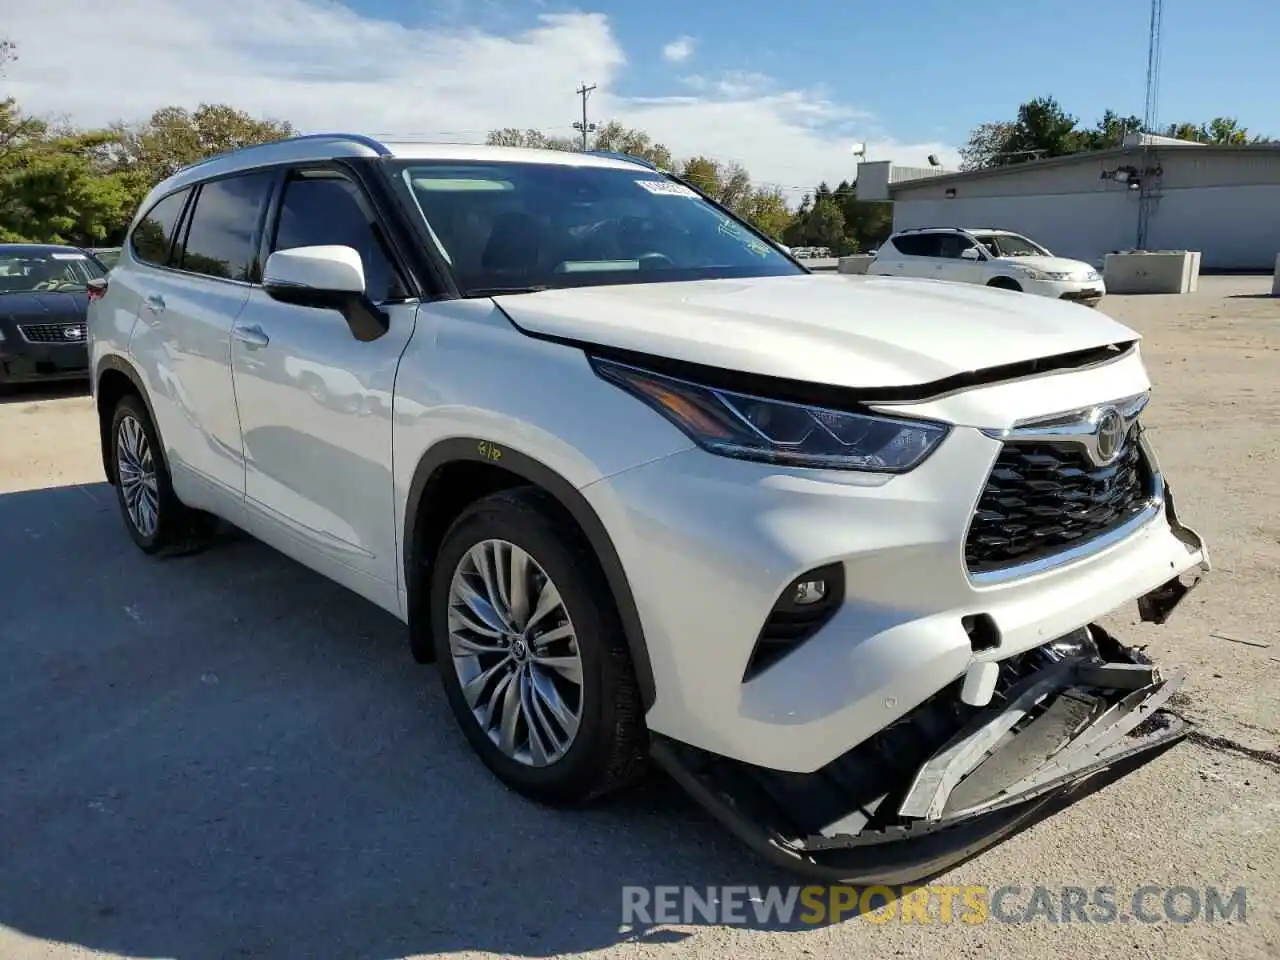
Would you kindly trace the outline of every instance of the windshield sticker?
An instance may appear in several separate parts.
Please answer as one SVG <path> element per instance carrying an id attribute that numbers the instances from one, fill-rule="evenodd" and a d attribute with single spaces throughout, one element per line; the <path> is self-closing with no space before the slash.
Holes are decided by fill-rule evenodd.
<path id="1" fill-rule="evenodd" d="M 698 194 L 691 189 L 681 184 L 664 180 L 637 180 L 636 183 L 642 188 L 654 195 L 662 195 L 698 199 Z"/>
<path id="2" fill-rule="evenodd" d="M 50 254 L 51 259 L 56 260 L 84 261 L 88 258 L 84 254 L 76 253 L 63 253 L 55 252 Z"/>
<path id="3" fill-rule="evenodd" d="M 763 259 L 768 257 L 772 251 L 769 246 L 746 232 L 741 226 L 726 218 L 721 218 L 717 228 L 719 232 L 740 242 L 747 250 Z"/>

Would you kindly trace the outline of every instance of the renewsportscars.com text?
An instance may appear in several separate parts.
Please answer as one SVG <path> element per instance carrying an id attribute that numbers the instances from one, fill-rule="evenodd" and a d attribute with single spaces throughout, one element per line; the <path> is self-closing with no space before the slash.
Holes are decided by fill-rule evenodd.
<path id="1" fill-rule="evenodd" d="M 869 922 L 930 924 L 1037 923 L 1070 924 L 1246 922 L 1246 888 L 1147 885 L 1131 889 L 1075 886 L 1007 885 L 998 887 L 929 885 L 893 888 L 885 887 L 820 886 L 624 887 L 622 891 L 622 923 L 689 925 L 704 924 L 781 926 L 830 924 L 861 915 Z"/>

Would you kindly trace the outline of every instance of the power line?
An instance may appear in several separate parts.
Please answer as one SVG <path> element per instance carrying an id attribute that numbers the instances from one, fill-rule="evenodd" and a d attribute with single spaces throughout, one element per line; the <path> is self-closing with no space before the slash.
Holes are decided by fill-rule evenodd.
<path id="1" fill-rule="evenodd" d="M 575 91 L 581 98 L 582 121 L 573 123 L 574 129 L 580 131 L 582 151 L 586 151 L 588 146 L 588 134 L 596 130 L 596 125 L 588 122 L 587 103 L 590 94 L 598 88 L 596 84 L 588 85 L 584 82 L 582 86 Z"/>

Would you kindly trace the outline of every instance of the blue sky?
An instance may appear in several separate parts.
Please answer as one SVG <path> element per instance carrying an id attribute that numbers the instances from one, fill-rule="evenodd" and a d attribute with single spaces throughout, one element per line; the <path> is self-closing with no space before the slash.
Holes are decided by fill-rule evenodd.
<path id="1" fill-rule="evenodd" d="M 910 4 L 741 2 L 725 7 L 668 0 L 584 0 L 574 7 L 556 0 L 271 0 L 114 0 L 110 25 L 116 62 L 146 64 L 146 70 L 104 70 L 98 58 L 66 57 L 66 50 L 99 48 L 102 24 L 88 18 L 67 18 L 57 3 L 27 3 L 8 9 L 0 32 L 18 43 L 20 57 L 2 83 L 28 108 L 87 124 L 139 119 L 162 105 L 225 101 L 257 115 L 288 118 L 304 131 L 349 129 L 373 134 L 477 142 L 494 126 L 522 126 L 568 135 L 578 107 L 574 90 L 581 81 L 600 84 L 591 102 L 592 118 L 643 127 L 682 157 L 699 153 L 743 163 L 758 181 L 777 184 L 794 197 L 817 181 L 855 175 L 851 144 L 866 141 L 870 158 L 917 164 L 936 152 L 949 167 L 973 125 L 1011 117 L 1024 99 L 1050 94 L 1089 125 L 1109 106 L 1123 113 L 1142 113 L 1149 9 L 1146 0 L 1025 0 L 1015 5 L 977 0 L 916 0 Z M 1274 67 L 1280 4 L 1261 0 L 1166 0 L 1160 118 L 1163 123 L 1232 114 L 1252 130 L 1280 137 L 1280 69 Z"/>
<path id="2" fill-rule="evenodd" d="M 769 74 L 791 88 L 827 87 L 834 98 L 874 112 L 895 136 L 908 140 L 944 139 L 958 145 L 977 123 L 1011 116 L 1021 101 L 1040 94 L 1054 94 L 1066 109 L 1090 124 L 1108 107 L 1141 117 L 1144 103 L 1150 5 L 1143 0 L 1024 0 L 1016 5 L 956 0 L 918 0 L 902 5 L 839 2 L 804 4 L 749 0 L 726 7 L 673 0 L 598 0 L 582 5 L 532 1 L 508 7 L 469 5 L 475 21 L 502 29 L 531 24 L 539 12 L 589 10 L 607 14 L 631 62 L 619 80 L 618 92 L 632 97 L 680 93 L 679 71 L 662 59 L 662 48 L 676 36 L 694 37 L 694 53 L 683 65 L 696 73 L 747 70 Z M 1233 114 L 1254 131 L 1280 136 L 1280 76 L 1276 48 L 1280 35 L 1280 4 L 1263 0 L 1165 0 L 1159 118 L 1165 123 Z M 454 5 L 406 0 L 353 0 L 352 6 L 375 15 L 425 25 L 453 16 Z"/>

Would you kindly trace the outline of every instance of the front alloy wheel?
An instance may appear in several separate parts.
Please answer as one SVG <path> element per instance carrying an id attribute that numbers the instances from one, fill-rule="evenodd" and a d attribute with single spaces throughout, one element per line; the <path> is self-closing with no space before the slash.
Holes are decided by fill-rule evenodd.
<path id="1" fill-rule="evenodd" d="M 503 539 L 489 539 L 472 546 L 457 566 L 450 586 L 448 621 L 451 658 L 464 697 L 477 723 L 504 755 L 522 763 L 541 768 L 562 758 L 571 746 L 581 723 L 583 670 L 575 630 L 555 583 L 528 553 Z"/>
<path id="2" fill-rule="evenodd" d="M 450 527 L 433 559 L 428 583 L 430 631 L 448 703 L 469 743 L 492 772 L 513 789 L 542 802 L 571 805 L 598 797 L 634 779 L 644 769 L 647 750 L 640 694 L 613 596 L 590 546 L 555 500 L 540 490 L 520 488 L 487 495 L 466 508 Z"/>

